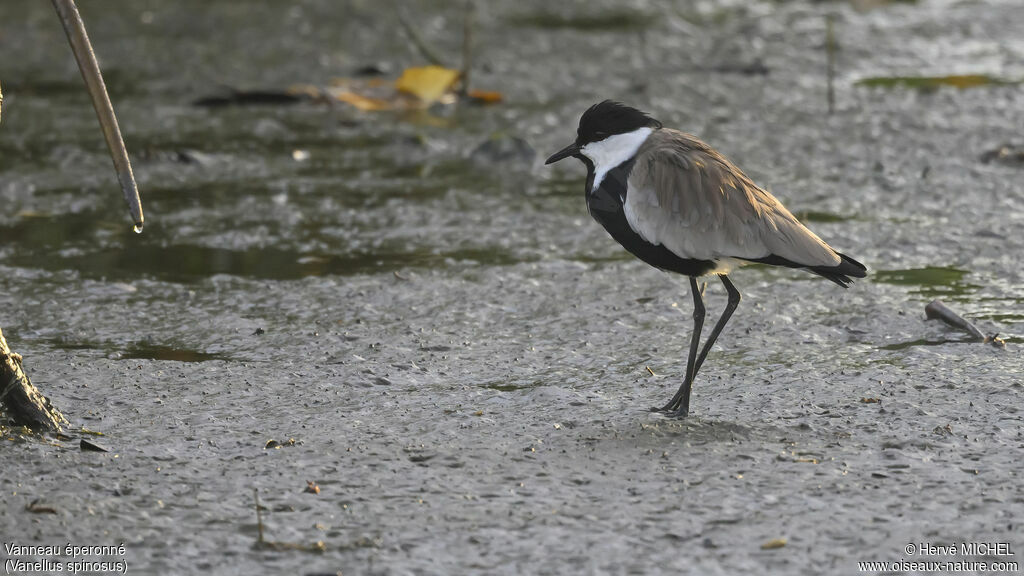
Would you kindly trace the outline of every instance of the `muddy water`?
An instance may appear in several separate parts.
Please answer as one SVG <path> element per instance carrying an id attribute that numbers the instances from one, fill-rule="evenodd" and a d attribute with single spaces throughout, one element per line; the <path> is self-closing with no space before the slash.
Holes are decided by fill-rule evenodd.
<path id="1" fill-rule="evenodd" d="M 479 7 L 476 87 L 504 92 L 504 104 L 405 114 L 372 114 L 316 104 L 199 109 L 190 102 L 225 90 L 326 82 L 374 62 L 396 71 L 421 62 L 376 3 L 111 2 L 83 8 L 135 165 L 148 219 L 144 235 L 133 235 L 90 107 L 56 19 L 46 3 L 15 0 L 0 5 L 0 75 L 5 97 L 0 137 L 0 324 L 38 385 L 109 453 L 79 452 L 79 436 L 50 443 L 4 431 L 0 535 L 6 544 L 123 544 L 134 573 L 571 573 L 853 573 L 859 560 L 930 559 L 906 554 L 907 543 L 1007 542 L 1024 550 L 1020 524 L 1022 277 L 1024 190 L 1014 156 L 982 161 L 991 150 L 1022 145 L 1024 94 L 1016 83 L 918 90 L 905 82 L 858 84 L 862 79 L 983 74 L 1010 82 L 1024 79 L 1018 3 L 921 1 L 858 11 L 843 3 L 492 3 Z M 733 274 L 745 299 L 696 382 L 692 418 L 676 422 L 646 411 L 672 395 L 684 369 L 691 305 L 685 282 L 632 261 L 585 213 L 581 166 L 540 167 L 541 158 L 571 140 L 580 111 L 606 96 L 622 99 L 709 140 L 775 193 L 832 245 L 868 264 L 872 276 L 846 291 L 804 273 L 753 267 Z M 422 3 L 408 10 L 438 50 L 457 62 L 461 16 L 457 3 Z M 987 348 L 924 318 L 923 306 L 936 297 L 1010 343 L 1005 352 Z M 833 13 L 837 43 L 835 114 L 827 115 L 823 18 Z M 323 549 L 258 549 L 252 489 L 261 491 L 265 539 Z M 713 314 L 725 304 L 714 282 L 707 297 Z"/>

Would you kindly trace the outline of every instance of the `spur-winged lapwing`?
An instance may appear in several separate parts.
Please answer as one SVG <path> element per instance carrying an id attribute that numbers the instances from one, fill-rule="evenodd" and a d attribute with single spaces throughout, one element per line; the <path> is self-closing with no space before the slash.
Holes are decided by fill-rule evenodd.
<path id="1" fill-rule="evenodd" d="M 668 128 L 641 111 L 617 102 L 605 101 L 590 107 L 581 117 L 575 142 L 546 159 L 546 165 L 573 156 L 587 165 L 586 200 L 589 213 L 628 251 L 653 267 L 689 276 L 694 303 L 694 320 L 685 379 L 676 394 L 660 410 L 676 416 L 687 416 L 692 383 L 707 355 L 742 298 L 726 274 L 747 262 L 806 269 L 844 287 L 867 273 L 864 265 L 834 250 L 796 219 L 777 199 L 757 185 L 725 157 L 694 136 Z M 728 293 L 728 304 L 698 356 L 699 341 L 706 309 L 696 278 L 713 274 L 719 277 Z"/>

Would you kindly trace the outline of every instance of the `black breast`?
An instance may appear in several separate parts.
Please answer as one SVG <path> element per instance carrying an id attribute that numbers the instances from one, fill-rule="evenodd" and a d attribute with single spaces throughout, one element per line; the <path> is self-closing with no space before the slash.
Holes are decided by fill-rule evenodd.
<path id="1" fill-rule="evenodd" d="M 677 256 L 662 245 L 654 245 L 645 240 L 630 227 L 624 212 L 624 203 L 627 193 L 627 180 L 634 163 L 632 159 L 607 172 L 598 189 L 592 194 L 586 193 L 586 199 L 589 212 L 609 233 L 612 237 L 628 251 L 643 261 L 657 268 L 690 276 L 699 276 L 707 273 L 716 266 L 711 260 L 686 259 Z M 588 193 L 595 175 L 593 166 L 589 159 L 583 158 L 588 170 L 587 189 Z"/>

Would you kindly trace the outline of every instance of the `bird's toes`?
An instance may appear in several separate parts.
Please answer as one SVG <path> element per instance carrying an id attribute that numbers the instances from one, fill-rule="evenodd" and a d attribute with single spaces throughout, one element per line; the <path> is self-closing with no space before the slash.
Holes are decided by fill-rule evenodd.
<path id="1" fill-rule="evenodd" d="M 668 404 L 661 407 L 651 407 L 649 411 L 662 414 L 668 418 L 685 418 L 688 414 L 688 410 L 682 408 L 676 405 Z"/>
<path id="2" fill-rule="evenodd" d="M 659 413 L 663 414 L 666 418 L 673 419 L 685 419 L 688 415 L 688 410 L 681 407 L 669 407 L 667 406 L 657 410 Z"/>

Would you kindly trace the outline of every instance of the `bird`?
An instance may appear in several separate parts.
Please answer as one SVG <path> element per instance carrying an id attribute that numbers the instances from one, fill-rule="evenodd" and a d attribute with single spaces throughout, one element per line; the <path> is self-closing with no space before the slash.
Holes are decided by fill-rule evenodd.
<path id="1" fill-rule="evenodd" d="M 589 107 L 580 118 L 575 141 L 547 158 L 546 166 L 569 157 L 580 159 L 587 168 L 585 195 L 588 212 L 625 250 L 655 268 L 688 276 L 694 304 L 693 323 L 685 376 L 677 392 L 663 407 L 651 409 L 676 417 L 688 417 L 693 382 L 710 350 L 740 302 L 742 296 L 728 276 L 736 267 L 756 263 L 806 270 L 846 288 L 857 278 L 865 278 L 867 267 L 847 255 L 836 251 L 800 222 L 780 201 L 753 181 L 721 153 L 691 134 L 669 128 L 646 113 L 616 101 L 606 100 Z M 717 275 L 728 295 L 727 305 L 698 355 L 698 349 L 706 311 L 698 277 Z"/>

